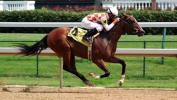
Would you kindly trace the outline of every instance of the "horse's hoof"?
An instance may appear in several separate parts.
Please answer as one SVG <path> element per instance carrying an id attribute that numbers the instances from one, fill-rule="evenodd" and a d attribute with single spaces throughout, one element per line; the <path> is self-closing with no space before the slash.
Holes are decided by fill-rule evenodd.
<path id="1" fill-rule="evenodd" d="M 88 86 L 90 87 L 94 87 L 96 86 L 89 81 L 85 81 L 87 82 L 83 82 Z"/>
<path id="2" fill-rule="evenodd" d="M 96 75 L 96 74 L 92 72 L 88 74 L 90 75 L 88 76 L 95 77 Z"/>
<path id="3" fill-rule="evenodd" d="M 89 77 L 90 76 L 96 79 L 100 79 L 100 76 L 99 76 L 94 73 L 89 73 Z"/>
<path id="4" fill-rule="evenodd" d="M 122 86 L 124 82 L 121 80 L 118 82 L 120 88 L 121 86 L 122 88 Z"/>

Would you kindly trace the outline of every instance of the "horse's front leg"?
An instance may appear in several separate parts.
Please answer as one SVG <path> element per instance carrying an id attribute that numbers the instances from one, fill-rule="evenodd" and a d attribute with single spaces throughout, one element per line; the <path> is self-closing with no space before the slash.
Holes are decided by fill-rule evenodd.
<path id="1" fill-rule="evenodd" d="M 119 86 L 122 86 L 123 82 L 124 84 L 125 76 L 126 64 L 124 60 L 121 59 L 114 56 L 112 57 L 111 57 L 108 59 L 104 59 L 104 61 L 114 63 L 120 63 L 122 65 L 122 69 L 121 78 L 119 81 Z"/>

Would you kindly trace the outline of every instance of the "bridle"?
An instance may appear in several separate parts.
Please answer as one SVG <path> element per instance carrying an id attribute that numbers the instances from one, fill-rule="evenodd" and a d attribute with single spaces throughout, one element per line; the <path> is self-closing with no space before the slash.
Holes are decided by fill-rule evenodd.
<path id="1" fill-rule="evenodd" d="M 121 21 L 126 24 L 129 25 L 127 26 L 133 29 L 133 25 L 128 21 L 132 16 L 127 16 L 129 17 L 125 19 L 121 18 L 120 17 L 120 21 Z"/>
<path id="2" fill-rule="evenodd" d="M 128 20 L 133 16 L 127 16 L 129 17 L 125 19 L 121 18 L 120 17 L 120 21 L 121 21 L 126 24 L 130 27 L 133 28 L 133 26 L 130 22 L 126 21 Z M 109 40 L 104 50 L 106 50 L 111 41 L 112 40 Z M 119 22 L 118 21 L 118 23 L 119 23 Z"/>

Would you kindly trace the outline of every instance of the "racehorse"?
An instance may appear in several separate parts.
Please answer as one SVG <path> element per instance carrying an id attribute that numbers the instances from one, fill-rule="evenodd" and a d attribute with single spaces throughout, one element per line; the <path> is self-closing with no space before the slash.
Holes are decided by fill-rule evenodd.
<path id="1" fill-rule="evenodd" d="M 68 32 L 72 29 L 68 27 L 59 27 L 61 28 L 56 28 L 52 30 L 52 31 L 39 41 L 34 44 L 30 46 L 23 44 L 20 47 L 21 53 L 27 55 L 32 55 L 39 54 L 42 50 L 47 48 L 48 47 L 52 49 L 56 54 L 58 57 L 62 57 L 63 59 L 63 69 L 75 75 L 81 79 L 86 85 L 90 86 L 94 86 L 87 78 L 77 71 L 77 69 L 75 65 L 75 58 L 76 56 L 88 59 L 88 47 L 76 41 L 72 38 L 68 36 Z M 119 85 L 123 84 L 125 77 L 126 64 L 125 61 L 115 56 L 116 48 L 117 43 L 122 34 L 129 33 L 135 33 L 139 36 L 142 36 L 145 32 L 140 26 L 137 21 L 133 16 L 129 15 L 125 15 L 121 17 L 119 22 L 108 32 L 103 34 L 99 34 L 98 36 L 93 39 L 91 54 L 92 58 L 92 62 L 96 64 L 100 69 L 104 71 L 104 74 L 100 75 L 96 75 L 95 78 L 99 79 L 100 78 L 104 78 L 109 76 L 110 74 L 109 70 L 108 70 L 106 64 L 105 66 L 104 62 L 118 63 L 122 65 L 122 69 L 121 78 L 119 81 Z"/>

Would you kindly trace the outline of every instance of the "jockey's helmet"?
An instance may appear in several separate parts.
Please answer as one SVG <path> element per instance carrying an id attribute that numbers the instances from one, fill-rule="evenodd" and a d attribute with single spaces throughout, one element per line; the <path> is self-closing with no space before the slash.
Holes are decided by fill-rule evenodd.
<path id="1" fill-rule="evenodd" d="M 107 13 L 110 13 L 114 15 L 114 16 L 118 16 L 118 9 L 115 7 L 110 7 L 107 11 Z"/>

